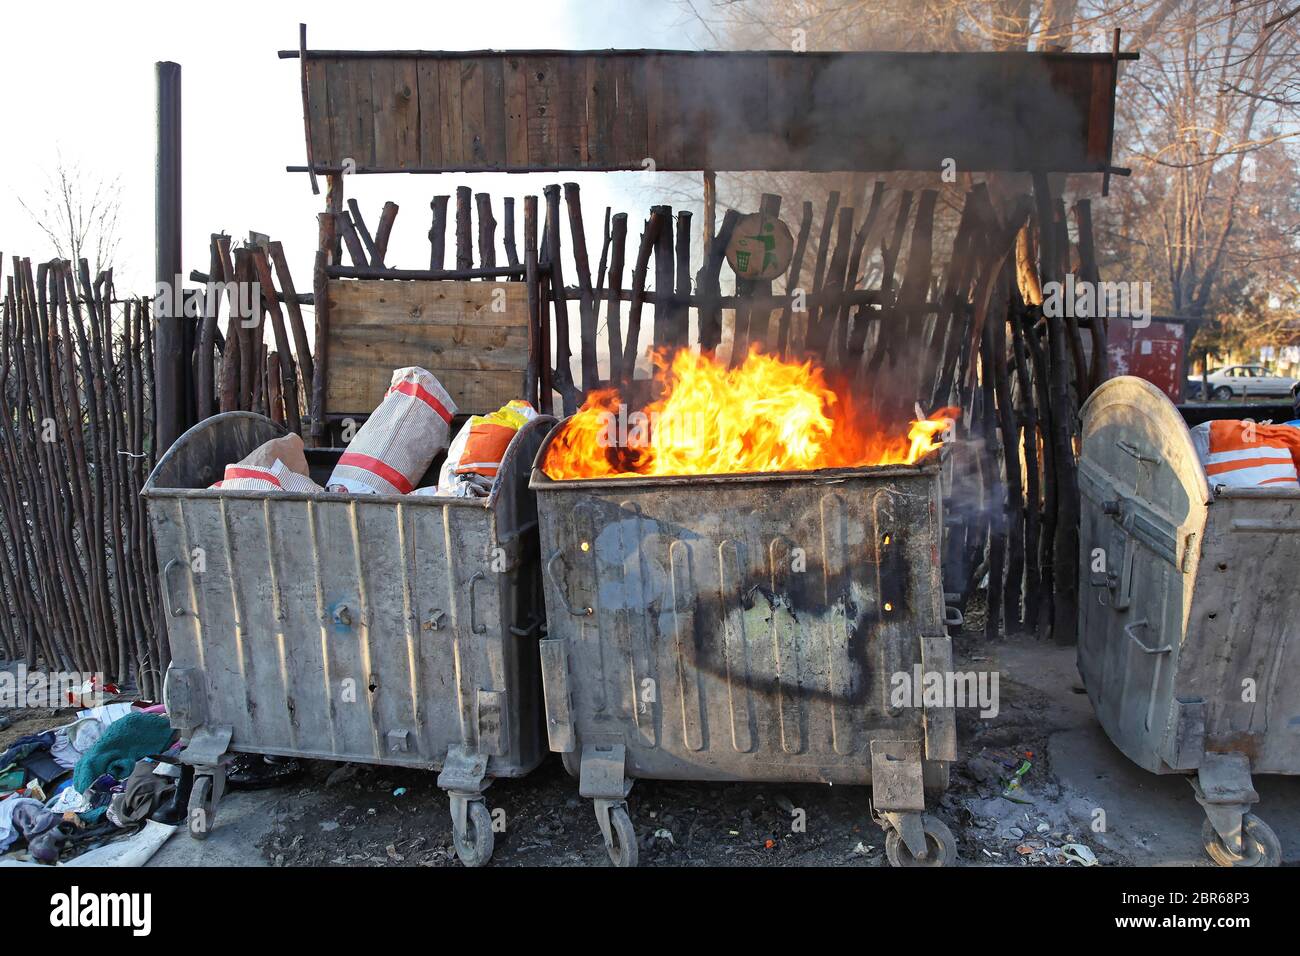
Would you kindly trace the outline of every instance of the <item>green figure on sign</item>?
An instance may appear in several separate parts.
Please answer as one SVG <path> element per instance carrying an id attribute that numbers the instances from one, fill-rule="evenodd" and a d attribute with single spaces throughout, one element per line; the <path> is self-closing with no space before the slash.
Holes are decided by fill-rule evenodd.
<path id="1" fill-rule="evenodd" d="M 776 243 L 774 224 L 769 220 L 764 220 L 761 225 L 759 233 L 748 237 L 762 245 L 764 249 L 763 262 L 759 272 L 764 273 L 771 267 L 777 265 L 777 259 L 774 252 Z M 748 269 L 748 252 L 740 252 L 738 256 L 738 262 L 742 270 Z M 744 256 L 744 262 L 740 261 L 740 256 Z"/>

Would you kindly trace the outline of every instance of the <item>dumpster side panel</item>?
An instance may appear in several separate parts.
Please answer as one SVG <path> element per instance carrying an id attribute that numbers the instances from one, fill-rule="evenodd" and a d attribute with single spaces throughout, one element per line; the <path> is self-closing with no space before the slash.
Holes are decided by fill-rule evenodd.
<path id="1" fill-rule="evenodd" d="M 433 755 L 418 746 L 416 695 L 413 636 L 407 612 L 412 581 L 409 577 L 404 545 L 405 505 L 378 506 L 354 501 L 354 545 L 358 561 L 352 571 L 359 585 L 361 624 L 358 634 L 363 656 L 365 686 L 373 716 L 376 755 L 394 759 L 419 752 L 427 762 Z"/>
<path id="2" fill-rule="evenodd" d="M 938 475 L 914 473 L 883 482 L 861 477 L 821 480 L 708 479 L 647 485 L 537 482 L 550 639 L 566 642 L 572 710 L 580 750 L 582 743 L 626 743 L 629 775 L 676 779 L 870 782 L 870 739 L 923 739 L 921 707 L 891 706 L 891 678 L 920 664 L 920 637 L 942 635 L 942 596 L 938 573 Z"/>
<path id="3" fill-rule="evenodd" d="M 1178 665 L 1178 697 L 1205 700 L 1204 749 L 1211 752 L 1245 752 L 1255 773 L 1300 774 L 1300 618 L 1300 591 L 1295 584 L 1294 568 L 1300 567 L 1300 494 L 1244 494 L 1225 488 L 1212 504 L 1187 637 Z"/>
<path id="4" fill-rule="evenodd" d="M 296 502 L 290 507 L 267 508 L 265 554 L 270 567 L 274 601 L 275 640 L 288 680 L 287 702 L 291 732 L 289 743 L 294 750 L 330 753 L 337 751 L 337 710 L 342 704 L 340 689 L 332 686 L 329 677 L 329 634 L 318 592 L 319 566 L 316 529 L 316 504 Z M 283 546 L 272 546 L 272 542 L 284 542 Z"/>
<path id="5" fill-rule="evenodd" d="M 316 554 L 330 700 L 335 711 L 334 742 L 342 759 L 355 759 L 370 762 L 383 755 L 379 740 L 381 728 L 377 722 L 369 686 L 371 673 L 367 627 L 363 613 L 362 591 L 365 583 L 358 577 L 359 550 L 355 525 L 356 503 L 341 500 L 320 502 L 314 509 L 315 517 Z M 288 541 L 280 546 L 293 546 Z"/>

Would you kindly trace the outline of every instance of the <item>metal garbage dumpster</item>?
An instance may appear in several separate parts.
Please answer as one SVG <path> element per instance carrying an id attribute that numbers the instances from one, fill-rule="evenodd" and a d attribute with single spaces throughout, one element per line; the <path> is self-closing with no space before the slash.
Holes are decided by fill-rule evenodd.
<path id="1" fill-rule="evenodd" d="M 286 431 L 262 416 L 236 411 L 208 419 L 185 433 L 160 461 L 145 486 L 159 563 L 172 661 L 164 691 L 171 720 L 189 742 L 182 758 L 196 767 L 189 819 L 193 836 L 206 836 L 224 786 L 226 754 L 232 751 L 435 769 L 450 796 L 455 847 L 465 865 L 481 865 L 491 856 L 494 828 L 482 794 L 493 778 L 522 776 L 543 759 L 538 641 L 542 620 L 535 499 L 527 487 L 528 466 L 555 419 L 540 416 L 518 432 L 505 454 L 498 481 L 487 499 L 207 490 L 225 468 Z M 307 450 L 314 475 L 321 485 L 342 450 Z"/>
<path id="2" fill-rule="evenodd" d="M 727 476 L 552 480 L 542 472 L 546 444 L 536 458 L 531 484 L 538 498 L 549 634 L 540 646 L 549 741 L 594 807 L 607 850 L 615 865 L 635 866 L 638 848 L 626 801 L 634 779 L 872 784 L 874 817 L 887 828 L 887 852 L 892 863 L 941 865 L 955 859 L 955 841 L 943 822 L 924 814 L 926 793 L 947 788 L 948 762 L 955 758 L 955 714 L 948 701 L 929 707 L 891 695 L 901 675 L 951 672 L 951 643 L 945 632 L 939 556 L 942 522 L 937 453 L 919 465 Z"/>
<path id="3" fill-rule="evenodd" d="M 1078 666 L 1099 721 L 1116 746 L 1149 772 L 1187 774 L 1206 815 L 1202 836 L 1211 859 L 1224 866 L 1277 865 L 1282 852 L 1276 834 L 1249 810 L 1258 800 L 1251 774 L 1300 774 L 1300 643 L 1293 639 L 1300 608 L 1294 570 L 1300 565 L 1300 490 L 1212 486 L 1178 410 L 1150 382 L 1123 376 L 1102 385 L 1082 408 L 1080 604 Z"/>

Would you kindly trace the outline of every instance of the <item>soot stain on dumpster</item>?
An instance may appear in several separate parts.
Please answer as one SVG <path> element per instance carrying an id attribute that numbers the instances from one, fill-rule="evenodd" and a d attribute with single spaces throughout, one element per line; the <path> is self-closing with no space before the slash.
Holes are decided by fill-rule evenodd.
<path id="1" fill-rule="evenodd" d="M 883 612 L 885 588 L 882 580 L 882 598 L 876 607 L 860 605 L 853 600 L 852 576 L 847 570 L 827 575 L 822 566 L 812 561 L 805 572 L 788 576 L 779 592 L 765 580 L 751 581 L 731 597 L 742 619 L 762 602 L 768 611 L 767 624 L 776 613 L 788 613 L 804 635 L 843 625 L 851 671 L 848 694 L 836 694 L 823 684 L 804 681 L 810 655 L 806 652 L 799 654 L 800 669 L 797 683 L 800 695 L 811 702 L 860 705 L 867 703 L 872 683 L 871 644 L 886 616 L 905 619 L 908 613 L 906 574 L 900 577 L 888 593 L 894 597 L 890 612 Z M 696 668 L 726 682 L 729 678 L 726 632 L 729 612 L 728 601 L 716 593 L 699 594 L 693 604 L 693 629 Z M 755 671 L 752 650 L 768 639 L 765 635 L 746 635 L 745 648 L 748 673 L 746 681 L 752 693 L 762 698 L 775 698 L 789 682 Z M 814 652 L 824 658 L 827 649 L 823 646 Z M 796 646 L 802 650 L 805 644 L 797 640 Z"/>

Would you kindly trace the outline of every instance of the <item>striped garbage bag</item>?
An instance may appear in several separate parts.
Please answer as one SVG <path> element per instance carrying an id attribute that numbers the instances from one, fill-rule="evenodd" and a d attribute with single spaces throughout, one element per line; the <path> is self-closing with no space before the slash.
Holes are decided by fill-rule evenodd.
<path id="1" fill-rule="evenodd" d="M 451 422 L 457 408 L 446 391 L 431 373 L 419 367 L 396 369 L 384 400 L 357 433 L 335 467 L 326 490 L 365 494 L 404 495 L 412 491 L 435 457 L 447 448 Z"/>
<path id="2" fill-rule="evenodd" d="M 211 487 L 223 490 L 286 491 L 305 493 L 320 493 L 323 489 L 308 477 L 292 470 L 277 458 L 268 466 L 239 463 L 227 466 L 222 480 Z"/>
<path id="3" fill-rule="evenodd" d="M 1300 429 L 1287 425 L 1277 425 L 1239 420 L 1213 420 L 1191 428 L 1192 441 L 1205 468 L 1210 486 L 1245 487 L 1300 488 L 1296 463 L 1300 458 Z"/>
<path id="4" fill-rule="evenodd" d="M 240 461 L 225 468 L 222 480 L 210 486 L 215 489 L 232 490 L 274 491 L 279 490 L 319 494 L 323 489 L 310 479 L 303 441 L 298 434 L 291 434 L 266 442 Z"/>
<path id="5" fill-rule="evenodd" d="M 414 494 L 460 497 L 481 497 L 490 493 L 509 445 L 520 428 L 538 415 L 527 401 L 513 400 L 491 414 L 471 417 L 452 441 L 436 486 L 417 490 Z"/>

